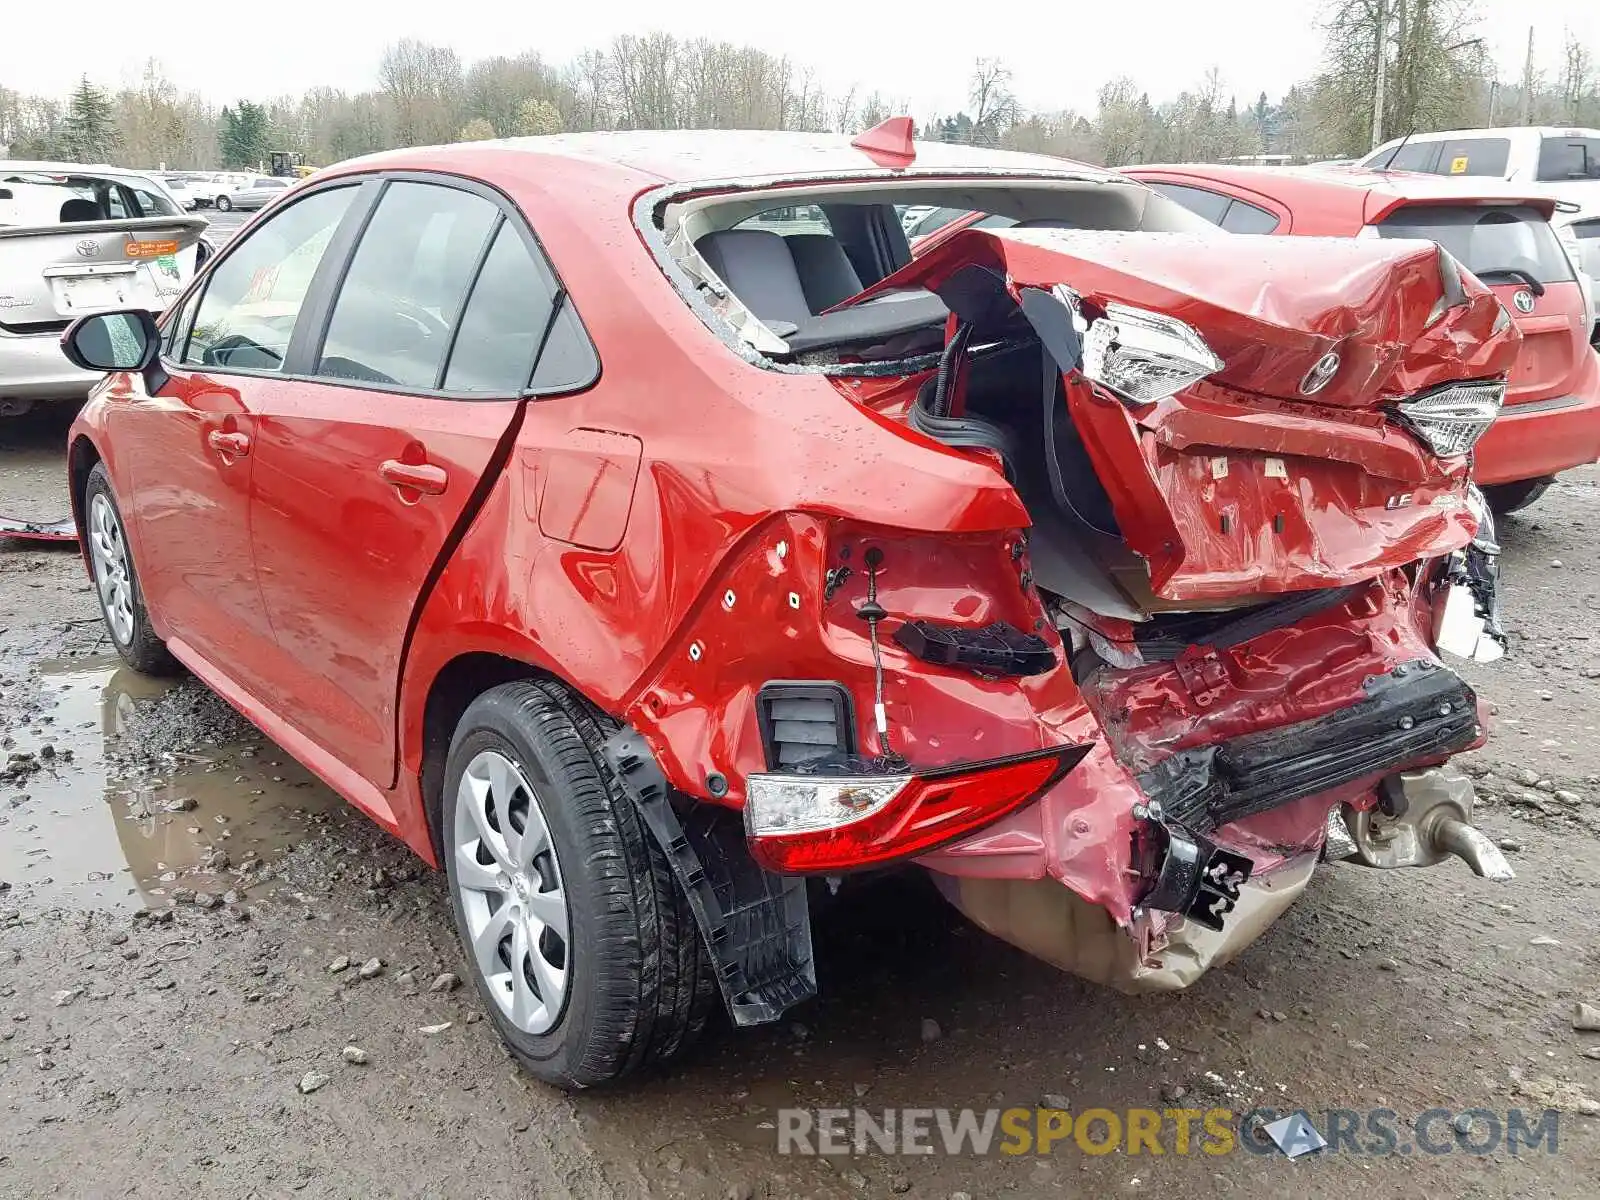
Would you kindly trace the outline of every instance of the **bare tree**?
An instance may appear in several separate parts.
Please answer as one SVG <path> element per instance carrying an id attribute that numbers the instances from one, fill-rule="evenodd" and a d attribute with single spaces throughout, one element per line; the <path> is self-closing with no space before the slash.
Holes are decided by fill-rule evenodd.
<path id="1" fill-rule="evenodd" d="M 1011 87 L 1011 71 L 1000 60 L 980 58 L 976 62 L 969 83 L 969 102 L 973 109 L 970 138 L 974 144 L 998 145 L 1005 130 L 1018 118 L 1019 106 Z"/>
<path id="2" fill-rule="evenodd" d="M 1482 64 L 1481 41 L 1469 36 L 1477 18 L 1475 0 L 1334 0 L 1325 25 L 1324 70 L 1315 82 L 1326 141 L 1349 153 L 1370 148 L 1373 143 L 1409 131 L 1470 123 L 1479 103 Z M 1382 97 L 1382 107 L 1375 112 L 1374 96 Z"/>
<path id="3" fill-rule="evenodd" d="M 463 81 L 460 60 L 454 50 L 411 39 L 404 39 L 386 48 L 380 61 L 379 78 L 381 88 L 392 108 L 395 135 L 402 146 L 447 142 L 460 127 L 463 110 Z"/>
<path id="4" fill-rule="evenodd" d="M 1578 124 L 1583 113 L 1584 101 L 1594 95 L 1592 54 L 1582 42 L 1568 31 L 1565 42 L 1560 97 L 1563 122 Z"/>

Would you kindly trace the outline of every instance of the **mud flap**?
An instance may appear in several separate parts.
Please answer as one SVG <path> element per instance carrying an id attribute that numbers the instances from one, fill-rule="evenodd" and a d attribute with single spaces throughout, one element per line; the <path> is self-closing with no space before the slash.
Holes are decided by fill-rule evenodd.
<path id="1" fill-rule="evenodd" d="M 760 868 L 747 852 L 741 823 L 733 813 L 713 804 L 696 804 L 680 815 L 671 802 L 672 791 L 643 738 L 626 727 L 607 739 L 600 750 L 667 858 L 694 911 L 731 1019 L 740 1026 L 774 1022 L 792 1007 L 817 993 L 806 885 L 804 879 L 774 875 Z"/>

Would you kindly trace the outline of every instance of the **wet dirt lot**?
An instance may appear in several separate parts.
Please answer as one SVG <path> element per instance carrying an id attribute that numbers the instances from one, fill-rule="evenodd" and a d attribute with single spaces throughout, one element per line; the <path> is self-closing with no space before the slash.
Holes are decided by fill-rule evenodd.
<path id="1" fill-rule="evenodd" d="M 74 551 L 0 545 L 0 1116 L 0 1196 L 126 1196 L 994 1196 L 1213 1195 L 1593 1197 L 1600 1152 L 1600 1033 L 1573 1030 L 1574 1003 L 1600 1001 L 1600 467 L 1575 474 L 1502 531 L 1512 659 L 1467 674 L 1499 711 L 1493 741 L 1471 764 L 1483 791 L 1482 826 L 1506 846 L 1519 878 L 1495 886 L 1453 864 L 1423 873 L 1325 866 L 1290 914 L 1239 960 L 1184 994 L 1129 1000 L 1060 975 L 968 927 L 915 882 L 885 883 L 841 900 L 818 924 L 822 996 L 775 1029 L 713 1032 L 680 1074 L 568 1098 L 519 1075 L 500 1049 L 465 985 L 441 881 L 193 681 L 152 682 L 117 667 Z M 1069 1138 L 1048 1154 L 779 1156 L 775 1126 L 780 1108 L 1035 1108 L 1187 1108 L 1395 1110 L 1392 1154 L 1178 1154 L 1169 1134 L 1162 1153 L 1088 1153 Z M 0 426 L 0 511 L 42 519 L 66 511 L 60 456 L 68 414 L 46 412 Z M 1484 1118 L 1454 1145 L 1448 1119 L 1421 1150 L 1409 1122 L 1430 1109 L 1540 1110 L 1560 1108 L 1556 1148 L 1464 1150 L 1490 1141 Z"/>

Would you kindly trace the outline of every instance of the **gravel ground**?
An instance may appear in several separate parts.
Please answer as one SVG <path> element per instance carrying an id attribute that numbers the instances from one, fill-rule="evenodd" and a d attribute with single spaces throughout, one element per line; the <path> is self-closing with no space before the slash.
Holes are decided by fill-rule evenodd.
<path id="1" fill-rule="evenodd" d="M 1414 873 L 1325 867 L 1291 912 L 1241 959 L 1184 994 L 1129 1000 L 1068 978 L 970 929 L 916 882 L 889 881 L 841 902 L 819 924 L 822 996 L 775 1029 L 712 1032 L 698 1057 L 672 1078 L 645 1078 L 624 1091 L 565 1097 L 517 1073 L 474 1008 L 440 880 L 191 680 L 163 685 L 115 668 L 78 560 L 70 549 L 0 548 L 0 760 L 18 763 L 0 783 L 0 1196 L 763 1196 L 1224 1195 L 1593 1197 L 1599 1164 L 1600 1033 L 1573 1030 L 1574 1004 L 1600 1002 L 1600 583 L 1600 468 L 1578 471 L 1502 531 L 1512 658 L 1468 674 L 1499 711 L 1493 741 L 1471 764 L 1485 796 L 1481 824 L 1508 849 L 1519 878 L 1493 886 L 1456 865 Z M 1401 1145 L 1425 1109 L 1561 1109 L 1557 1151 L 1316 1156 L 1293 1162 L 1279 1155 L 1088 1154 L 1065 1142 L 1050 1156 L 778 1156 L 773 1125 L 780 1107 L 1231 1107 L 1395 1109 Z M 46 518 L 65 510 L 60 460 L 66 413 L 48 412 L 0 426 L 0 511 Z"/>

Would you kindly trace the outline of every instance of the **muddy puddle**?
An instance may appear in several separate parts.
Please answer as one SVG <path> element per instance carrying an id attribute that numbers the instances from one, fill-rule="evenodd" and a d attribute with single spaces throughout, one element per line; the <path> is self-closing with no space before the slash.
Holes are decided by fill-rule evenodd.
<path id="1" fill-rule="evenodd" d="M 32 756 L 21 778 L 0 782 L 0 883 L 10 883 L 13 895 L 77 908 L 166 906 L 186 889 L 219 897 L 230 891 L 259 895 L 258 868 L 282 856 L 343 802 L 265 737 L 146 757 L 130 752 L 128 734 L 174 684 L 133 673 L 113 657 L 41 663 L 37 669 L 43 704 L 36 718 L 11 730 L 14 744 L 0 751 L 0 766 L 19 754 Z"/>

